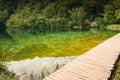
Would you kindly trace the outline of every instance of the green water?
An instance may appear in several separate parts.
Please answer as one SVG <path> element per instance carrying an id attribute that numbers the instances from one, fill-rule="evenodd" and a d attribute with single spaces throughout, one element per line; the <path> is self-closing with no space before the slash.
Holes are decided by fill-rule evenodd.
<path id="1" fill-rule="evenodd" d="M 28 58 L 32 58 L 36 56 L 43 57 L 52 57 L 69 56 L 76 56 L 80 55 L 94 47 L 103 41 L 112 36 L 118 33 L 118 31 L 103 30 L 99 30 L 81 31 L 72 31 L 62 32 L 56 33 L 58 32 L 52 33 L 41 34 L 39 33 L 30 33 L 27 31 L 14 30 L 12 31 L 8 31 L 7 33 L 3 32 L 0 33 L 0 59 L 3 60 L 19 60 Z"/>

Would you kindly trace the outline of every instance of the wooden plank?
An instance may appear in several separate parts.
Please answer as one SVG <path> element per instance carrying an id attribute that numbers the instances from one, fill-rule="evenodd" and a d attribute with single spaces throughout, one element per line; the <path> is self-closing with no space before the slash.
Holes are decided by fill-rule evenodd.
<path id="1" fill-rule="evenodd" d="M 74 73 L 88 77 L 88 78 L 94 78 L 96 75 L 99 75 L 99 77 L 104 77 L 103 75 L 101 76 L 102 71 L 101 73 L 98 73 L 95 69 L 94 71 L 90 71 L 89 73 L 88 72 L 89 69 L 85 68 L 76 69 L 71 67 L 67 67 L 67 69 L 65 69 L 69 71 L 70 69 L 71 71 L 74 71 Z M 95 73 L 96 73 L 96 75 L 93 74 L 95 70 L 96 71 Z M 86 76 L 87 75 L 89 74 L 89 76 Z M 83 69 L 85 69 L 83 70 Z M 68 69 L 69 69 L 69 70 Z M 86 70 L 86 71 L 85 71 Z M 91 73 L 91 74 L 90 74 Z M 105 75 L 105 74 L 104 74 Z"/>

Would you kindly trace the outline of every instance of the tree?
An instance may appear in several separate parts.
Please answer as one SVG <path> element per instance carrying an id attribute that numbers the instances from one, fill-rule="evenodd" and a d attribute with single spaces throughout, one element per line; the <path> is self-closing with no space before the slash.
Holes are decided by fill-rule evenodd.
<path id="1" fill-rule="evenodd" d="M 113 5 L 105 5 L 104 10 L 104 22 L 107 24 L 112 24 L 116 23 L 115 13 L 115 9 L 114 9 Z"/>
<path id="2" fill-rule="evenodd" d="M 10 16 L 9 21 L 8 19 L 6 25 L 8 29 L 11 28 L 24 29 L 28 29 L 32 31 L 36 31 L 38 30 L 42 31 L 40 30 L 44 28 L 42 27 L 46 24 L 45 23 L 44 19 L 45 20 L 44 16 L 42 16 L 42 11 L 43 5 L 40 4 L 42 3 L 40 3 L 36 5 L 34 5 L 30 3 L 30 4 L 27 5 L 22 7 L 18 7 L 18 8 L 15 13 Z"/>
<path id="3" fill-rule="evenodd" d="M 82 27 L 85 22 L 86 17 L 87 19 L 87 14 L 83 7 L 78 7 L 80 8 L 75 8 L 71 11 L 71 15 L 72 25 L 77 26 L 80 28 L 82 28 Z"/>
<path id="4" fill-rule="evenodd" d="M 115 11 L 115 16 L 119 24 L 120 22 L 120 8 L 116 10 Z"/>
<path id="5" fill-rule="evenodd" d="M 114 0 L 113 3 L 113 4 L 115 7 L 115 16 L 119 24 L 120 22 L 120 0 Z"/>
<path id="6" fill-rule="evenodd" d="M 6 20 L 8 19 L 10 15 L 9 14 L 9 10 L 7 5 L 5 4 L 0 3 L 0 30 L 3 31 L 6 29 L 5 24 Z"/>
<path id="7" fill-rule="evenodd" d="M 120 7 L 120 0 L 115 0 L 112 2 L 115 8 L 115 9 L 119 9 Z"/>
<path id="8" fill-rule="evenodd" d="M 58 8 L 56 3 L 55 2 L 53 3 L 49 3 L 48 6 L 47 5 L 43 11 L 43 15 L 47 17 L 47 18 L 51 18 L 57 14 L 57 12 Z"/>

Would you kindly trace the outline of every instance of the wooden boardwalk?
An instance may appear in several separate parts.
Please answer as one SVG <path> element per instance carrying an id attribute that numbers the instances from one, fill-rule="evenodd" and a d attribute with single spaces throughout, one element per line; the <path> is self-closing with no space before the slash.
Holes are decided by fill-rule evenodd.
<path id="1" fill-rule="evenodd" d="M 84 54 L 78 57 L 71 62 L 62 67 L 58 70 L 48 76 L 43 79 L 44 80 L 108 80 L 108 78 L 109 78 L 111 74 L 111 70 L 113 69 L 114 65 L 114 64 L 118 58 L 118 57 L 120 53 L 120 34 L 115 35 L 114 37 L 110 38 L 102 43 L 96 47 L 92 49 Z"/>

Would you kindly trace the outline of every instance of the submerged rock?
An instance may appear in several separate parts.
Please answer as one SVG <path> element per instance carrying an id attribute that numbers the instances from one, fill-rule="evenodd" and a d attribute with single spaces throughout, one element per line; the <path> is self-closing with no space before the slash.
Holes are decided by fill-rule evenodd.
<path id="1" fill-rule="evenodd" d="M 17 77 L 18 75 L 20 78 L 18 79 L 23 80 L 41 80 L 46 76 L 58 69 L 62 66 L 74 59 L 76 57 L 56 57 L 58 58 L 54 57 L 50 57 L 42 58 L 36 57 L 33 59 L 29 59 L 18 61 L 14 61 L 8 62 L 5 64 L 9 71 L 15 73 Z"/>

